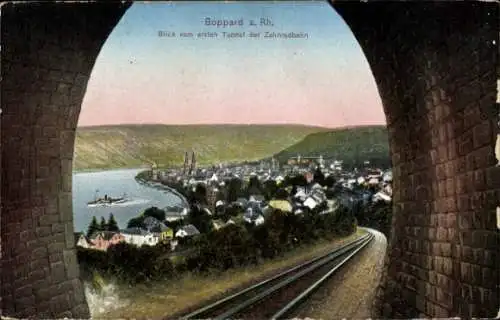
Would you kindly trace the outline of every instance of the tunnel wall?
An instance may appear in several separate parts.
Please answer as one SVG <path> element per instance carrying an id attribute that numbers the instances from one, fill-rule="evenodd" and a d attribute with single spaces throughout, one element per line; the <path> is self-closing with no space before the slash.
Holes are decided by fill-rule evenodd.
<path id="1" fill-rule="evenodd" d="M 392 230 L 385 270 L 377 302 L 380 317 L 388 318 L 441 317 L 495 317 L 499 307 L 499 234 L 496 228 L 495 207 L 500 203 L 500 168 L 495 166 L 494 146 L 498 131 L 496 106 L 498 69 L 498 5 L 491 3 L 470 2 L 400 3 L 369 3 L 365 5 L 340 2 L 333 6 L 345 20 L 362 47 L 373 72 L 383 103 L 387 121 L 393 168 L 394 199 Z"/>
<path id="2" fill-rule="evenodd" d="M 126 4 L 99 5 L 62 3 L 56 4 L 45 3 L 41 4 L 10 4 L 2 6 L 1 33 L 2 49 L 1 124 L 1 202 L 2 206 L 1 217 L 1 281 L 2 312 L 7 315 L 22 318 L 33 316 L 37 318 L 84 318 L 89 316 L 89 311 L 85 298 L 75 254 L 72 202 L 72 166 L 75 132 L 82 101 L 93 65 L 102 45 L 127 8 Z"/>
<path id="3" fill-rule="evenodd" d="M 494 167 L 494 141 L 497 132 L 495 108 L 498 50 L 491 40 L 498 40 L 498 8 L 490 3 L 359 3 L 335 2 L 333 6 L 350 27 L 364 51 L 373 73 L 382 99 L 387 120 L 394 173 L 394 218 L 384 277 L 376 304 L 383 317 L 405 317 L 492 316 L 498 310 L 499 236 L 496 230 L 494 209 L 500 199 L 499 168 Z M 74 246 L 71 190 L 72 162 L 76 124 L 90 73 L 100 49 L 111 31 L 130 4 L 67 4 L 7 5 L 2 6 L 2 25 L 1 152 L 1 282 L 2 313 L 9 316 L 46 318 L 87 317 L 89 313 L 79 278 Z"/>

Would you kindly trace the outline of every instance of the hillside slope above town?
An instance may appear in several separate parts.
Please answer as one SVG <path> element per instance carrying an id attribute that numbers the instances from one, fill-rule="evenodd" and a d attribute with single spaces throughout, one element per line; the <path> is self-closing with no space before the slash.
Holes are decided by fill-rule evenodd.
<path id="1" fill-rule="evenodd" d="M 386 126 L 376 126 L 335 129 L 296 125 L 185 125 L 181 126 L 165 125 L 117 125 L 113 126 L 82 127 L 77 129 L 75 144 L 74 170 L 127 168 L 138 167 L 155 163 L 160 167 L 181 166 L 184 160 L 185 152 L 195 151 L 197 164 L 202 166 L 216 164 L 220 162 L 231 162 L 254 161 L 268 158 L 274 155 L 282 162 L 286 162 L 290 157 L 303 156 L 315 156 L 334 157 L 348 164 L 365 160 L 389 162 L 389 150 Z"/>
<path id="2" fill-rule="evenodd" d="M 228 161 L 233 162 L 258 160 L 271 155 L 298 142 L 311 133 L 324 131 L 329 129 L 318 127 L 295 125 L 117 125 L 109 126 L 81 127 L 77 129 L 75 143 L 74 170 L 127 168 L 138 167 L 156 162 L 158 166 L 163 167 L 182 165 L 185 153 L 192 150 L 196 152 L 198 165 L 202 165 Z"/>

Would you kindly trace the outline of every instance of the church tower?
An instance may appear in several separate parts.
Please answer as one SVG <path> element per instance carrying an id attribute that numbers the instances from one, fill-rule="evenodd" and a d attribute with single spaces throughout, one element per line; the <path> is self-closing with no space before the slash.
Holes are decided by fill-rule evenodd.
<path id="1" fill-rule="evenodd" d="M 157 163 L 153 161 L 153 163 L 151 165 L 151 175 L 153 180 L 155 181 L 159 180 L 159 173 Z"/>
<path id="2" fill-rule="evenodd" d="M 183 175 L 186 175 L 188 169 L 189 163 L 189 158 L 187 150 L 185 153 L 184 162 L 183 171 Z"/>
<path id="3" fill-rule="evenodd" d="M 192 169 L 194 172 L 196 169 L 196 162 L 195 153 L 193 150 L 192 155 L 191 163 Z"/>
<path id="4" fill-rule="evenodd" d="M 196 162 L 195 155 L 194 151 L 192 151 L 191 164 L 190 163 L 189 175 L 190 175 L 194 174 L 196 167 Z"/>

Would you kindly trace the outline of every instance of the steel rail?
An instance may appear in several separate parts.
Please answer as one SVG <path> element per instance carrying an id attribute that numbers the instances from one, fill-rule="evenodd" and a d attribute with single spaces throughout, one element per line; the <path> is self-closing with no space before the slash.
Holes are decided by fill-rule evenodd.
<path id="1" fill-rule="evenodd" d="M 311 265 L 304 268 L 297 273 L 290 276 L 286 277 L 275 284 L 254 296 L 235 306 L 216 316 L 215 319 L 227 319 L 237 315 L 242 311 L 254 305 L 278 291 L 295 282 L 305 276 L 328 264 L 332 261 L 344 255 L 358 246 L 365 241 L 371 240 L 371 236 L 369 235 L 363 237 L 360 239 L 338 249 L 332 254 Z"/>
<path id="2" fill-rule="evenodd" d="M 290 312 L 307 298 L 316 290 L 327 280 L 341 267 L 348 261 L 356 254 L 371 242 L 372 236 L 369 241 L 362 244 L 351 253 L 347 257 L 337 264 L 329 271 L 322 277 L 309 287 L 300 294 L 277 312 L 271 317 L 272 320 L 279 319 L 290 314 Z"/>
<path id="3" fill-rule="evenodd" d="M 180 319 L 204 318 L 202 316 L 207 313 L 213 311 L 227 303 L 231 302 L 246 294 L 264 287 L 267 284 L 271 282 L 285 277 L 291 273 L 309 266 L 313 265 L 314 269 L 310 268 L 306 269 L 309 272 L 323 265 L 353 249 L 357 245 L 368 239 L 371 240 L 374 235 L 368 234 L 358 239 L 352 241 L 345 245 L 319 257 L 312 259 L 292 268 L 286 270 L 276 275 L 240 291 L 221 299 L 181 317 Z M 300 274 L 304 275 L 303 270 Z M 268 290 L 264 292 L 270 291 Z"/>
<path id="4" fill-rule="evenodd" d="M 224 313 L 214 318 L 214 319 L 221 320 L 228 319 L 238 314 L 239 312 L 244 310 L 266 298 L 277 291 L 283 288 L 316 270 L 332 261 L 337 258 L 349 252 L 360 245 L 359 243 L 355 243 L 343 247 L 335 254 L 330 257 L 325 258 L 324 261 L 320 261 L 292 276 L 273 286 L 265 291 L 238 305 L 230 309 Z M 373 237 L 372 235 L 368 235 L 365 239 L 365 236 L 360 243 L 367 243 L 371 241 Z"/>

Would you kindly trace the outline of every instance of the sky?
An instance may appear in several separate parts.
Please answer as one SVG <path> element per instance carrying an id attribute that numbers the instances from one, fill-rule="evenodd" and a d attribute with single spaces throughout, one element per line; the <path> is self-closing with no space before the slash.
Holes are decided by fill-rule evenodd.
<path id="1" fill-rule="evenodd" d="M 123 16 L 101 49 L 89 80 L 79 119 L 79 126 L 142 123 L 171 124 L 305 124 L 332 128 L 357 125 L 385 124 L 385 117 L 373 75 L 362 51 L 349 28 L 338 14 L 325 2 L 215 2 L 190 2 L 134 3 Z M 307 34 L 307 38 L 286 39 L 264 38 L 265 32 Z M 206 17 L 214 21 L 243 19 L 244 25 L 220 26 L 206 25 Z M 225 38 L 222 32 L 245 32 L 245 38 Z M 199 32 L 217 32 L 217 38 L 197 38 Z M 175 37 L 159 36 L 159 31 L 175 33 Z M 193 33 L 193 39 L 179 37 L 181 33 Z M 248 37 L 250 32 L 260 32 L 260 38 Z M 271 23 L 260 26 L 261 18 Z M 250 20 L 255 20 L 255 26 L 249 26 Z"/>

